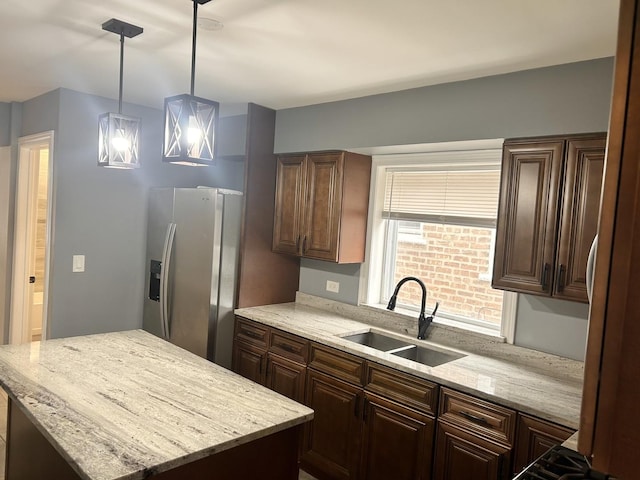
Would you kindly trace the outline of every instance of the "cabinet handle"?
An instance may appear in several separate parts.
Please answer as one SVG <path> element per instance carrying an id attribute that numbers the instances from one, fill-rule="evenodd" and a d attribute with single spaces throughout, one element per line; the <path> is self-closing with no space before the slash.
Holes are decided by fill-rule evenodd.
<path id="1" fill-rule="evenodd" d="M 301 235 L 299 235 L 297 236 L 296 245 L 296 251 L 299 251 L 300 249 L 300 241 Z"/>
<path id="2" fill-rule="evenodd" d="M 364 399 L 363 412 L 363 422 L 365 422 L 366 423 L 368 419 L 368 406 L 369 402 L 367 398 Z"/>
<path id="3" fill-rule="evenodd" d="M 243 334 L 247 336 L 255 339 L 262 340 L 263 338 L 263 336 L 261 334 L 257 333 L 251 331 L 243 330 Z"/>
<path id="4" fill-rule="evenodd" d="M 565 266 L 561 264 L 558 271 L 557 278 L 557 291 L 561 293 L 564 289 L 564 279 L 566 270 Z"/>
<path id="5" fill-rule="evenodd" d="M 279 344 L 277 345 L 273 345 L 291 353 L 297 353 L 296 349 L 292 346 L 287 344 Z"/>
<path id="6" fill-rule="evenodd" d="M 542 289 L 543 291 L 547 291 L 549 282 L 548 281 L 550 265 L 549 263 L 544 263 L 542 275 Z"/>
<path id="7" fill-rule="evenodd" d="M 307 236 L 305 235 L 303 239 L 302 250 L 303 255 L 306 251 Z"/>
<path id="8" fill-rule="evenodd" d="M 488 424 L 488 421 L 483 417 L 477 416 L 465 411 L 459 411 L 460 415 L 475 423 L 486 425 Z"/>

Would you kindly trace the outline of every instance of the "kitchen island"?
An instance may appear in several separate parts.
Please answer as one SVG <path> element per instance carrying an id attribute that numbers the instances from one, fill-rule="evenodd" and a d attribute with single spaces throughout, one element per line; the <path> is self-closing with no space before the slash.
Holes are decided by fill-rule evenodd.
<path id="1" fill-rule="evenodd" d="M 156 478 L 164 480 L 198 478 L 225 479 L 237 478 L 296 479 L 298 438 L 300 426 L 313 418 L 313 411 L 305 407 L 141 330 L 60 339 L 21 345 L 0 347 L 0 384 L 9 396 L 6 479 L 42 478 L 99 480 Z"/>

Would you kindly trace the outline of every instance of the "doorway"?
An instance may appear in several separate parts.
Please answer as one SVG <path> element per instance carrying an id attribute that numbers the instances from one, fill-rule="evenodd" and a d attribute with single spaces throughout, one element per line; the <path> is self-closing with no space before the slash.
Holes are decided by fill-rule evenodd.
<path id="1" fill-rule="evenodd" d="M 46 133 L 20 138 L 16 190 L 16 200 L 13 269 L 10 327 L 10 344 L 16 344 L 40 340 L 46 338 L 47 325 L 49 279 L 51 218 L 52 178 L 51 160 L 53 149 L 53 132 Z"/>

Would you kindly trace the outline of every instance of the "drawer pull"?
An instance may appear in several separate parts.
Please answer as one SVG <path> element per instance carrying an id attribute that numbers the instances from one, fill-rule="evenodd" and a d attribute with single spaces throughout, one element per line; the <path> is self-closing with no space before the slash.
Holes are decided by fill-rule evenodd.
<path id="1" fill-rule="evenodd" d="M 294 347 L 288 344 L 278 344 L 277 347 L 282 349 L 291 353 L 297 353 L 297 349 Z"/>
<path id="2" fill-rule="evenodd" d="M 256 339 L 261 340 L 263 339 L 263 335 L 260 334 L 252 331 L 243 330 L 243 334 L 247 336 Z"/>
<path id="3" fill-rule="evenodd" d="M 479 416 L 477 416 L 465 411 L 459 411 L 460 415 L 473 422 L 476 423 L 484 425 L 488 425 L 488 421 L 484 418 Z"/>

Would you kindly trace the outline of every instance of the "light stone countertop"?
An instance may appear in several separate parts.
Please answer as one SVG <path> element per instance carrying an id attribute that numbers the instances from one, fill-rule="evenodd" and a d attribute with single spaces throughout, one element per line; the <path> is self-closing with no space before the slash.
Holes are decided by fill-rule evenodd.
<path id="1" fill-rule="evenodd" d="M 147 478 L 150 473 L 158 473 L 306 422 L 314 417 L 312 410 L 141 330 L 67 338 L 0 348 L 0 384 L 11 398 L 82 478 L 94 480 Z"/>
<path id="2" fill-rule="evenodd" d="M 391 316 L 386 312 L 375 313 L 365 307 L 356 307 L 298 294 L 297 302 L 238 309 L 234 312 L 241 316 L 397 369 L 473 395 L 574 429 L 578 428 L 582 393 L 583 363 L 576 361 L 542 353 L 465 333 L 452 333 L 447 329 L 435 327 L 429 337 L 432 341 L 421 341 L 416 339 L 412 330 L 400 316 Z M 463 358 L 435 367 L 430 367 L 340 338 L 346 335 L 365 332 L 370 330 L 381 331 L 416 344 L 434 347 L 466 354 Z M 414 318 L 410 324 L 418 322 Z M 404 333 L 412 333 L 408 338 Z"/>

